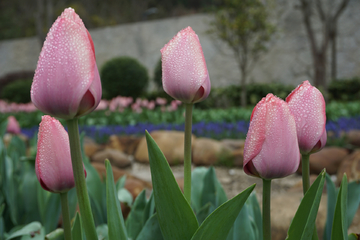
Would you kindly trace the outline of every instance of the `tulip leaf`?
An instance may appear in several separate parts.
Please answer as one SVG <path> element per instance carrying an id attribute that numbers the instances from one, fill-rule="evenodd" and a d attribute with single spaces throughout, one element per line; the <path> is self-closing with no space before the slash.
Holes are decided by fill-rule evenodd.
<path id="1" fill-rule="evenodd" d="M 343 177 L 338 195 L 335 209 L 333 223 L 331 235 L 331 239 L 334 240 L 347 240 L 348 236 L 347 235 L 347 219 L 346 215 L 347 201 L 347 188 L 348 186 L 346 174 L 344 174 Z"/>
<path id="2" fill-rule="evenodd" d="M 308 190 L 305 195 L 301 202 L 288 230 L 288 235 L 286 239 L 291 240 L 306 240 L 311 239 L 314 232 L 315 222 L 320 202 L 323 188 L 325 180 L 325 171 L 323 170 L 319 175 L 315 181 Z"/>
<path id="3" fill-rule="evenodd" d="M 347 208 L 347 222 L 349 227 L 351 224 L 359 206 L 360 202 L 360 182 L 356 181 L 355 181 L 348 183 Z"/>
<path id="4" fill-rule="evenodd" d="M 227 236 L 235 221 L 245 202 L 255 187 L 255 183 L 233 198 L 224 203 L 212 212 L 204 221 L 190 240 L 223 240 L 225 236 Z"/>
<path id="5" fill-rule="evenodd" d="M 17 237 L 25 235 L 29 235 L 34 232 L 37 232 L 41 230 L 41 224 L 38 222 L 33 222 L 31 223 L 30 223 L 18 230 L 10 234 L 6 239 L 7 240 L 13 239 Z"/>
<path id="6" fill-rule="evenodd" d="M 213 167 L 210 167 L 206 173 L 204 177 L 204 181 L 203 186 L 201 197 L 201 206 L 203 206 L 210 202 L 215 208 L 216 208 L 228 200 L 225 193 L 215 174 L 215 171 Z M 214 209 L 210 209 L 211 213 Z"/>
<path id="7" fill-rule="evenodd" d="M 78 240 L 82 240 L 83 238 L 82 225 L 80 216 L 78 212 L 76 212 L 75 218 L 73 223 L 71 231 L 72 237 L 73 240 L 78 239 Z"/>
<path id="8" fill-rule="evenodd" d="M 158 219 L 164 239 L 167 240 L 190 240 L 198 227 L 198 223 L 195 215 L 180 189 L 165 157 L 155 142 L 146 130 L 146 137 L 148 149 L 150 165 L 153 187 L 153 191 Z"/>
<path id="9" fill-rule="evenodd" d="M 146 204 L 144 212 L 143 221 L 145 224 L 146 222 L 155 212 L 155 205 L 154 196 L 153 192 L 152 192 L 149 199 Z"/>
<path id="10" fill-rule="evenodd" d="M 145 224 L 141 231 L 136 239 L 137 240 L 162 240 L 164 239 L 162 235 L 162 234 L 158 220 L 157 214 L 153 214 L 148 220 Z"/>
<path id="11" fill-rule="evenodd" d="M 208 171 L 208 169 L 204 167 L 196 167 L 192 172 L 192 182 L 191 187 L 192 203 L 191 203 L 193 208 L 195 212 L 199 212 L 201 208 L 203 208 L 204 205 L 202 205 L 201 200 L 204 184 L 204 178 L 206 174 Z"/>
<path id="12" fill-rule="evenodd" d="M 120 205 L 116 191 L 113 174 L 111 166 L 109 160 L 105 160 L 106 172 L 106 189 L 107 209 L 107 213 L 108 233 L 109 239 L 114 239 L 124 240 L 128 239 L 125 227 L 124 221 L 121 210 Z"/>
<path id="13" fill-rule="evenodd" d="M 256 233 L 254 229 L 253 228 L 254 220 L 251 215 L 251 206 L 249 206 L 245 203 L 237 217 L 230 232 L 229 232 L 228 236 L 226 240 L 256 240 L 261 238 L 256 238 Z"/>
<path id="14" fill-rule="evenodd" d="M 252 217 L 254 221 L 254 223 L 253 227 L 255 231 L 256 235 L 255 239 L 263 239 L 262 224 L 262 216 L 259 203 L 257 199 L 255 191 L 253 192 L 252 192 L 246 203 L 247 204 L 250 206 L 251 214 Z"/>
<path id="15" fill-rule="evenodd" d="M 337 195 L 337 190 L 334 183 L 331 178 L 330 175 L 326 174 L 326 179 L 327 199 L 327 207 L 326 224 L 325 224 L 323 240 L 330 240 L 331 236 L 332 226 L 333 221 Z"/>
<path id="16" fill-rule="evenodd" d="M 137 236 L 140 232 L 144 225 L 144 217 L 146 205 L 147 204 L 146 197 L 146 193 L 144 189 L 137 197 L 135 200 L 127 219 L 126 223 L 126 227 L 128 235 L 128 237 L 132 239 L 136 239 Z"/>
<path id="17" fill-rule="evenodd" d="M 43 223 L 45 230 L 46 233 L 50 232 L 56 229 L 61 212 L 60 201 L 60 194 L 50 193 L 45 206 L 44 216 Z"/>
<path id="18" fill-rule="evenodd" d="M 202 225 L 202 223 L 212 211 L 212 209 L 215 209 L 215 207 L 209 202 L 201 208 L 196 214 L 197 219 L 200 225 L 201 223 Z"/>

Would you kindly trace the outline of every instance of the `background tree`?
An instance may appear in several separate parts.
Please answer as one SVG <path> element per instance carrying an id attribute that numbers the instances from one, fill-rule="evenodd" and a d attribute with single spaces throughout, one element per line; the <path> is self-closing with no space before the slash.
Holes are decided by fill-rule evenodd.
<path id="1" fill-rule="evenodd" d="M 243 107 L 247 106 L 246 85 L 248 75 L 262 53 L 267 51 L 266 45 L 275 31 L 275 27 L 270 23 L 268 18 L 269 14 L 265 5 L 259 0 L 225 0 L 223 7 L 216 11 L 214 19 L 211 23 L 210 33 L 214 35 L 218 38 L 226 42 L 233 52 L 241 74 L 241 106 Z"/>
<path id="2" fill-rule="evenodd" d="M 326 89 L 327 80 L 327 53 L 329 45 L 331 44 L 331 79 L 336 79 L 336 70 L 337 66 L 336 61 L 336 53 L 337 23 L 340 16 L 343 12 L 348 4 L 349 0 L 334 1 L 322 0 L 300 0 L 300 9 L 303 16 L 303 20 L 306 30 L 307 36 L 309 40 L 311 50 L 311 54 L 313 62 L 313 73 L 314 85 Z M 321 31 L 315 30 L 315 25 L 320 22 Z"/>

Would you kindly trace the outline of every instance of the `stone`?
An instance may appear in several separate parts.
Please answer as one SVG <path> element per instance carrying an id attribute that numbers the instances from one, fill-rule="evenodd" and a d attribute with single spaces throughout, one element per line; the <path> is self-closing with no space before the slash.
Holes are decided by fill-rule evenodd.
<path id="1" fill-rule="evenodd" d="M 112 165 L 120 168 L 124 168 L 129 166 L 131 165 L 131 161 L 128 155 L 127 155 L 119 150 L 115 149 L 110 149 L 108 148 L 101 151 L 97 152 L 91 157 L 91 161 L 96 162 L 102 163 L 106 160 L 104 159 L 109 159 Z"/>
<path id="2" fill-rule="evenodd" d="M 133 155 L 139 143 L 141 138 L 133 136 L 123 136 L 111 135 L 106 146 L 108 148 L 116 149 L 121 151 L 129 155 Z"/>
<path id="3" fill-rule="evenodd" d="M 92 138 L 86 136 L 85 135 L 83 144 L 85 155 L 90 158 L 98 151 L 103 149 L 103 146 L 100 145 L 95 142 Z"/>
<path id="4" fill-rule="evenodd" d="M 194 143 L 193 150 L 193 158 L 192 160 L 195 165 L 203 165 L 207 166 L 216 164 L 221 162 L 225 162 L 229 160 L 229 158 L 232 163 L 232 153 L 231 149 L 220 142 L 220 141 L 208 138 L 197 138 Z"/>
<path id="5" fill-rule="evenodd" d="M 244 154 L 244 150 L 243 148 L 241 149 L 237 149 L 233 151 L 232 152 L 233 158 L 233 162 L 235 167 L 241 167 L 242 169 L 243 165 Z"/>
<path id="6" fill-rule="evenodd" d="M 354 129 L 355 130 L 351 130 L 346 133 L 346 138 L 349 143 L 355 146 L 360 147 L 360 130 Z"/>
<path id="7" fill-rule="evenodd" d="M 150 134 L 161 150 L 166 158 L 170 165 L 175 165 L 183 163 L 184 159 L 184 132 L 176 131 L 172 131 L 160 130 L 158 131 L 154 131 L 150 133 Z M 136 161 L 143 163 L 149 163 L 148 150 L 145 135 L 140 141 L 134 155 Z M 194 143 L 195 137 L 196 136 L 192 135 L 192 147 Z"/>
<path id="8" fill-rule="evenodd" d="M 356 150 L 350 154 L 345 158 L 344 159 L 340 165 L 337 174 L 337 180 L 336 182 L 338 186 L 339 186 L 343 177 L 343 174 L 346 173 L 349 182 L 352 181 L 359 181 L 360 179 L 360 149 L 359 149 L 357 150 Z"/>
<path id="9" fill-rule="evenodd" d="M 222 139 L 221 142 L 224 146 L 232 150 L 234 150 L 243 149 L 245 144 L 245 140 L 243 139 Z"/>
<path id="10" fill-rule="evenodd" d="M 343 159 L 348 155 L 348 151 L 346 149 L 338 147 L 326 147 L 321 150 L 320 151 L 310 155 L 310 174 L 318 174 L 325 168 L 326 168 L 326 172 L 331 175 L 336 174 L 339 167 Z M 302 173 L 301 166 L 301 161 L 298 169 L 298 173 Z"/>

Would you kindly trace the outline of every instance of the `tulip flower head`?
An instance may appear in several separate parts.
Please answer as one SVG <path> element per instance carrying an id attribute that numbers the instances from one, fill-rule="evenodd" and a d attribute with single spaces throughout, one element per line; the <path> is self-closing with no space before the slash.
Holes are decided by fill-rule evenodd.
<path id="1" fill-rule="evenodd" d="M 14 134 L 20 134 L 21 132 L 20 126 L 18 122 L 14 116 L 9 116 L 7 120 L 8 120 L 7 129 L 6 131 L 9 133 Z"/>
<path id="2" fill-rule="evenodd" d="M 322 94 L 317 88 L 312 86 L 309 81 L 305 81 L 290 93 L 286 100 L 293 115 L 294 115 L 296 124 L 299 146 L 301 153 L 306 154 L 317 152 L 325 146 L 327 138 L 326 127 L 325 129 L 326 122 L 325 101 Z"/>
<path id="3" fill-rule="evenodd" d="M 209 76 L 201 45 L 198 37 L 191 27 L 187 27 L 179 32 L 174 38 L 161 49 L 162 59 L 162 80 L 164 91 L 172 97 L 185 103 L 194 103 L 202 101 L 208 97 L 211 88 Z"/>
<path id="4" fill-rule="evenodd" d="M 66 131 L 58 120 L 46 115 L 42 117 L 39 129 L 38 138 L 37 152 L 35 164 L 36 175 L 42 187 L 48 191 L 58 193 L 66 192 L 75 186 L 70 151 L 69 139 Z M 86 172 L 84 168 L 85 175 L 86 177 Z"/>
<path id="5" fill-rule="evenodd" d="M 101 100 L 101 83 L 95 59 L 94 45 L 90 35 L 79 16 L 75 12 L 72 8 L 67 8 L 55 22 L 48 33 L 39 58 L 31 89 L 31 97 L 32 101 L 37 108 L 47 114 L 64 119 L 70 119 L 84 115 L 94 110 Z"/>
<path id="6" fill-rule="evenodd" d="M 259 102 L 255 107 L 251 116 L 250 124 L 245 143 L 244 152 L 244 158 L 243 167 L 246 174 L 266 179 L 281 178 L 293 174 L 298 168 L 300 161 L 300 155 L 297 138 L 295 121 L 286 102 L 271 94 L 269 94 Z"/>

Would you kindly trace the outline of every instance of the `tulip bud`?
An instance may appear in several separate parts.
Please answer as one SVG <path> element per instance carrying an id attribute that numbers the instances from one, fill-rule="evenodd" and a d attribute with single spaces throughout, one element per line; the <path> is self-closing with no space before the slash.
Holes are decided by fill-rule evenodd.
<path id="1" fill-rule="evenodd" d="M 95 109 L 101 100 L 101 83 L 95 59 L 94 45 L 90 35 L 79 16 L 71 8 L 67 8 L 55 22 L 47 35 L 46 40 L 41 51 L 31 89 L 31 97 L 32 101 L 37 108 L 47 114 L 64 119 L 70 119 L 84 115 L 89 113 Z"/>
<path id="2" fill-rule="evenodd" d="M 39 129 L 38 137 L 37 152 L 35 164 L 36 175 L 42 187 L 48 191 L 58 193 L 66 192 L 75 186 L 70 151 L 69 139 L 66 131 L 59 121 L 49 116 L 46 115 L 42 117 Z M 84 168 L 85 175 L 86 177 L 86 172 Z"/>
<path id="3" fill-rule="evenodd" d="M 309 81 L 305 81 L 290 93 L 286 100 L 293 115 L 294 115 L 296 124 L 299 146 L 301 153 L 306 154 L 317 152 L 325 146 L 327 138 L 326 127 L 326 118 L 325 101 L 322 94 L 317 88 L 312 86 Z"/>
<path id="4" fill-rule="evenodd" d="M 211 88 L 209 76 L 201 45 L 198 37 L 191 27 L 182 30 L 168 43 L 161 49 L 162 59 L 162 80 L 164 91 L 172 97 L 185 103 L 194 103 L 202 101 L 208 97 Z"/>
<path id="5" fill-rule="evenodd" d="M 286 102 L 271 94 L 269 94 L 259 102 L 255 107 L 252 113 L 250 124 L 245 143 L 244 152 L 244 158 L 243 167 L 246 174 L 266 179 L 281 178 L 294 173 L 298 168 L 300 161 L 300 155 L 297 138 L 295 121 Z"/>
<path id="6" fill-rule="evenodd" d="M 14 116 L 9 116 L 7 120 L 8 120 L 7 129 L 6 131 L 9 133 L 16 134 L 20 134 L 21 132 L 21 130 L 18 122 Z"/>

